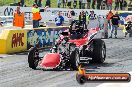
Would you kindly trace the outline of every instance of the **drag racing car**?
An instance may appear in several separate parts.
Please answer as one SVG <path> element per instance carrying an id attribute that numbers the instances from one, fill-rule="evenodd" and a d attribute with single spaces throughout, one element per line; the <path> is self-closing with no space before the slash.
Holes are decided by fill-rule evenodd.
<path id="1" fill-rule="evenodd" d="M 36 47 L 32 47 L 29 52 L 28 57 L 29 68 L 36 69 L 38 65 L 39 66 L 45 69 L 63 69 L 69 67 L 73 70 L 77 70 L 79 65 L 82 64 L 88 64 L 89 62 L 94 63 L 102 63 L 105 61 L 106 55 L 106 47 L 105 42 L 98 37 L 98 36 L 100 29 L 98 28 L 85 29 L 83 23 L 79 21 L 73 21 L 69 29 L 64 31 L 58 35 L 58 39 L 56 40 L 55 45 L 51 48 L 49 53 L 46 54 L 42 57 L 39 56 L 39 51 Z"/>

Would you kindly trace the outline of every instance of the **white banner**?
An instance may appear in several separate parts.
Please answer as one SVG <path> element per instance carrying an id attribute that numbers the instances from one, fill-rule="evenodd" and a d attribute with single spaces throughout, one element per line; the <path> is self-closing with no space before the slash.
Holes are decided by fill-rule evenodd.
<path id="1" fill-rule="evenodd" d="M 71 10 L 74 10 L 76 12 L 76 16 L 78 16 L 82 10 L 83 9 L 69 9 L 55 8 L 48 8 L 45 12 L 41 12 L 42 19 L 41 22 L 48 22 L 55 23 L 55 21 L 54 20 L 57 15 L 58 11 L 61 11 L 63 16 L 64 16 L 65 22 L 66 24 L 71 16 L 70 13 Z M 0 7 L 0 16 L 13 16 L 13 12 L 16 10 L 16 6 L 2 6 L 4 7 Z M 33 7 L 21 7 L 21 11 L 25 13 L 25 17 L 26 21 L 32 21 L 32 17 L 31 8 Z M 105 16 L 108 12 L 107 10 L 94 10 L 95 12 L 96 13 L 94 14 L 101 15 Z M 86 11 L 88 15 L 90 13 L 90 9 L 84 9 L 85 13 Z"/>

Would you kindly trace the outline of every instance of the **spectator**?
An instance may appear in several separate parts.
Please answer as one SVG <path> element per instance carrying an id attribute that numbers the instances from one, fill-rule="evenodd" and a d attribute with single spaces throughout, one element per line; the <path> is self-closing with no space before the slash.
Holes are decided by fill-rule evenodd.
<path id="1" fill-rule="evenodd" d="M 108 14 L 107 13 L 106 18 L 108 22 L 108 28 L 111 29 L 111 21 L 110 23 L 111 18 L 113 15 L 112 11 L 110 10 Z"/>
<path id="2" fill-rule="evenodd" d="M 115 10 L 119 10 L 119 0 L 115 0 Z"/>
<path id="3" fill-rule="evenodd" d="M 82 9 L 85 9 L 87 1 L 88 0 L 82 0 Z"/>
<path id="4" fill-rule="evenodd" d="M 87 0 L 87 9 L 90 9 L 91 1 L 92 0 Z"/>
<path id="5" fill-rule="evenodd" d="M 74 0 L 73 3 L 73 7 L 76 8 L 77 4 L 77 0 Z"/>
<path id="6" fill-rule="evenodd" d="M 69 24 L 73 23 L 71 22 L 76 19 L 75 14 L 75 12 L 73 11 L 69 12 L 71 13 L 71 18 L 69 18 Z"/>
<path id="7" fill-rule="evenodd" d="M 95 9 L 96 0 L 93 0 L 92 5 L 92 9 Z"/>
<path id="8" fill-rule="evenodd" d="M 120 1 L 120 10 L 123 10 L 123 4 L 124 0 L 120 0 L 119 3 Z"/>
<path id="9" fill-rule="evenodd" d="M 86 12 L 82 11 L 83 12 L 80 12 L 79 18 L 80 24 L 82 22 L 84 28 L 87 29 L 87 26 L 89 22 L 88 15 L 87 17 Z"/>
<path id="10" fill-rule="evenodd" d="M 25 24 L 25 20 L 24 13 L 20 11 L 20 7 L 17 7 L 17 8 L 14 14 L 13 22 L 13 26 L 24 28 Z"/>
<path id="11" fill-rule="evenodd" d="M 113 1 L 111 0 L 107 0 L 107 8 L 108 10 L 112 10 L 112 5 Z"/>
<path id="12" fill-rule="evenodd" d="M 124 0 L 123 5 L 123 10 L 125 10 L 127 6 L 127 2 Z"/>
<path id="13" fill-rule="evenodd" d="M 63 8 L 66 8 L 66 0 L 62 0 L 63 6 Z"/>
<path id="14" fill-rule="evenodd" d="M 97 0 L 97 9 L 100 9 L 102 0 Z"/>
<path id="15" fill-rule="evenodd" d="M 38 7 L 42 7 L 42 0 L 39 0 L 38 3 Z M 50 6 L 49 5 L 49 7 L 50 7 Z"/>
<path id="16" fill-rule="evenodd" d="M 103 10 L 107 9 L 106 8 L 107 3 L 105 2 L 108 0 L 103 0 L 101 4 L 101 9 Z"/>
<path id="17" fill-rule="evenodd" d="M 46 6 L 51 7 L 51 4 L 50 0 L 46 0 Z"/>
<path id="18" fill-rule="evenodd" d="M 79 9 L 82 9 L 82 0 L 79 0 Z"/>
<path id="19" fill-rule="evenodd" d="M 95 15 L 93 10 L 90 11 L 89 19 L 91 20 L 95 20 L 97 18 L 96 13 Z"/>
<path id="20" fill-rule="evenodd" d="M 59 9 L 61 5 L 61 0 L 57 0 L 57 5 Z"/>
<path id="21" fill-rule="evenodd" d="M 115 29 L 115 33 L 114 34 L 116 39 L 117 37 L 117 30 L 119 23 L 120 17 L 119 17 L 117 12 L 116 11 L 115 16 L 114 14 L 111 18 L 111 23 L 112 27 L 111 32 L 111 36 L 108 38 L 112 38 L 112 35 Z"/>
<path id="22" fill-rule="evenodd" d="M 34 0 L 34 3 L 38 4 L 38 0 Z"/>
<path id="23" fill-rule="evenodd" d="M 24 6 L 24 0 L 20 0 L 21 6 Z"/>
<path id="24" fill-rule="evenodd" d="M 125 31 L 125 38 L 129 32 L 129 37 L 132 37 L 132 21 L 128 21 L 126 25 L 125 23 L 125 29 L 124 27 Z"/>
<path id="25" fill-rule="evenodd" d="M 72 0 L 67 0 L 67 5 L 70 9 L 71 7 Z"/>
<path id="26" fill-rule="evenodd" d="M 64 22 L 64 17 L 62 16 L 60 10 L 58 13 L 58 16 L 55 18 L 56 26 L 63 26 Z"/>
<path id="27" fill-rule="evenodd" d="M 17 6 L 21 6 L 22 8 L 22 3 L 20 2 L 19 1 Z"/>

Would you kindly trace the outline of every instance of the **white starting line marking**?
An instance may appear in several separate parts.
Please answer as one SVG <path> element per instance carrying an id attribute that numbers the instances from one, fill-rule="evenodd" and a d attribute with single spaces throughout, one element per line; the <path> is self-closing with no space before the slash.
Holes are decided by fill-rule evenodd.
<path id="1" fill-rule="evenodd" d="M 95 87 L 132 87 L 132 80 L 130 82 L 120 83 L 104 83 L 98 86 Z M 132 70 L 131 72 L 129 72 L 131 76 L 132 79 Z"/>
<path id="2" fill-rule="evenodd" d="M 1 54 L 0 53 L 0 58 L 5 58 L 6 57 L 13 56 L 13 55 Z"/>

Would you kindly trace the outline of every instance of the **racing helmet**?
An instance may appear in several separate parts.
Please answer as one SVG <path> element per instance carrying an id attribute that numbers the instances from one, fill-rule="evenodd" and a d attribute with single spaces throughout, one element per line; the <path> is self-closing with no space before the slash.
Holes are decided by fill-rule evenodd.
<path id="1" fill-rule="evenodd" d="M 72 30 L 76 30 L 79 29 L 79 21 L 77 20 L 73 20 L 70 26 L 71 31 Z"/>

